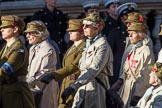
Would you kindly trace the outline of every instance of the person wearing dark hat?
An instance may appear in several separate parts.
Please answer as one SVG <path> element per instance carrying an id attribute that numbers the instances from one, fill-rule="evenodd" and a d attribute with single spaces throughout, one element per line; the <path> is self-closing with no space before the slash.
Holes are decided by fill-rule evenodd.
<path id="1" fill-rule="evenodd" d="M 99 15 L 100 15 L 100 11 L 99 6 L 100 5 L 99 1 L 94 0 L 90 0 L 90 1 L 83 2 L 82 5 L 84 9 L 85 13 L 85 17 L 86 16 L 91 13 L 93 13 Z"/>
<path id="2" fill-rule="evenodd" d="M 124 30 L 123 31 L 124 34 L 126 29 L 127 31 L 127 24 L 126 20 L 128 19 L 128 14 L 133 12 L 137 12 L 136 8 L 137 10 L 137 4 L 133 2 L 128 2 L 126 3 L 125 3 L 119 6 L 116 10 L 117 15 L 118 15 L 121 21 L 121 25 Z M 130 43 L 129 40 L 128 36 L 127 36 L 125 44 L 126 44 L 125 47 L 126 49 L 128 47 Z"/>
<path id="3" fill-rule="evenodd" d="M 105 0 L 104 5 L 106 9 L 106 15 L 108 15 L 104 18 L 105 26 L 102 31 L 102 34 L 106 37 L 108 38 L 108 36 L 111 31 L 112 30 L 116 27 L 120 26 L 119 25 L 118 15 L 116 14 L 116 10 L 119 5 L 120 5 L 120 1 L 118 0 Z"/>
<path id="4" fill-rule="evenodd" d="M 136 107 L 134 108 L 161 108 L 162 106 L 162 59 L 159 59 L 158 57 L 158 61 L 153 65 L 151 69 L 151 73 L 149 75 L 150 79 L 149 77 L 149 83 L 151 86 L 152 87 L 148 88 L 143 96 L 139 101 Z"/>
<path id="5" fill-rule="evenodd" d="M 119 75 L 120 73 L 121 63 L 123 55 L 123 54 L 125 50 L 128 46 L 130 43 L 128 36 L 127 27 L 127 23 L 126 25 L 125 20 L 127 20 L 127 15 L 130 11 L 130 10 L 133 10 L 130 12 L 133 12 L 137 8 L 135 3 L 129 2 L 124 4 L 123 4 L 118 7 L 117 6 L 116 13 L 117 11 L 116 15 L 117 14 L 120 21 L 120 23 L 118 27 L 116 27 L 112 30 L 111 31 L 108 36 L 107 39 L 111 47 L 113 54 L 114 59 L 113 64 L 114 68 L 113 66 L 113 71 L 114 75 L 109 78 L 111 87 L 118 79 L 120 75 Z M 125 11 L 128 10 L 129 10 L 129 11 Z M 129 6 L 129 9 L 128 8 Z"/>
<path id="6" fill-rule="evenodd" d="M 149 81 L 149 73 L 150 73 L 148 68 L 150 64 L 152 64 L 154 61 L 154 55 L 152 49 L 149 47 L 148 42 L 149 42 L 146 36 L 147 27 L 142 23 L 134 23 L 136 22 L 132 23 L 128 29 L 130 41 L 132 45 L 132 47 L 129 53 L 126 55 L 124 56 L 127 56 L 126 60 L 124 63 L 123 72 L 119 79 L 112 87 L 113 90 L 117 90 L 118 91 L 121 86 L 122 86 L 120 95 L 122 99 L 124 102 L 124 108 L 128 108 L 131 106 L 135 106 L 141 97 L 144 95 L 145 91 L 149 86 L 148 79 Z M 116 87 L 120 87 L 118 88 L 114 88 Z M 117 85 L 118 83 L 118 86 Z"/>
<path id="7" fill-rule="evenodd" d="M 119 16 L 123 16 L 128 14 L 129 13 L 136 11 L 137 5 L 136 3 L 132 2 L 129 2 L 122 4 L 118 7 L 116 11 Z M 126 17 L 125 21 L 127 19 Z"/>
<path id="8" fill-rule="evenodd" d="M 50 36 L 48 37 L 50 41 L 54 47 L 57 52 L 59 56 L 58 62 L 62 62 L 63 56 L 65 52 L 67 49 L 67 45 L 64 40 L 64 36 L 66 32 L 67 26 L 67 19 L 64 14 L 61 10 L 57 9 L 57 0 L 44 0 L 45 2 L 45 7 L 42 9 L 34 13 L 33 18 L 32 16 L 32 21 L 37 20 L 41 20 L 46 26 L 49 32 Z M 56 64 L 59 66 L 56 68 L 60 68 L 59 64 Z M 54 44 L 57 43 L 57 45 Z"/>
<path id="9" fill-rule="evenodd" d="M 104 26 L 104 23 L 100 16 L 95 14 L 90 14 L 85 18 L 83 20 L 83 25 L 84 35 L 87 37 L 86 42 L 86 47 L 79 62 L 79 68 L 81 72 L 81 73 L 78 78 L 65 89 L 62 95 L 63 100 L 66 100 L 72 93 L 76 92 L 72 108 L 106 108 L 106 101 L 105 89 L 99 84 L 95 78 L 97 77 L 99 79 L 104 83 L 106 88 L 107 88 L 111 87 L 109 86 L 108 75 L 112 75 L 112 63 L 113 59 L 111 49 L 105 37 L 102 36 L 101 32 Z"/>
<path id="10" fill-rule="evenodd" d="M 64 56 L 63 61 L 62 63 L 63 67 L 59 69 L 54 71 L 54 72 L 44 75 L 45 76 L 41 78 L 41 81 L 45 83 L 49 83 L 52 79 L 58 80 L 62 80 L 63 79 L 60 92 L 59 95 L 59 104 L 58 108 L 71 108 L 74 96 L 75 93 L 70 95 L 70 97 L 66 100 L 64 102 L 61 96 L 63 92 L 70 84 L 71 83 L 75 81 L 78 77 L 80 73 L 78 66 L 81 55 L 85 46 L 85 37 L 83 32 L 83 28 L 82 21 L 79 19 L 70 19 L 69 22 L 69 26 L 67 30 L 68 34 L 69 32 L 70 40 L 74 42 L 74 43 L 66 52 Z"/>
<path id="11" fill-rule="evenodd" d="M 28 51 L 26 47 L 24 45 L 19 38 L 20 34 L 22 34 L 24 30 L 25 24 L 23 20 L 19 17 L 14 15 L 9 15 L 7 16 L 1 16 L 1 19 L 2 23 L 0 26 L 0 30 L 2 34 L 2 38 L 6 41 L 6 43 L 0 52 L 0 97 L 1 95 L 0 102 L 0 107 L 3 108 L 35 108 L 34 99 L 33 97 L 26 81 L 27 70 L 28 62 Z"/>

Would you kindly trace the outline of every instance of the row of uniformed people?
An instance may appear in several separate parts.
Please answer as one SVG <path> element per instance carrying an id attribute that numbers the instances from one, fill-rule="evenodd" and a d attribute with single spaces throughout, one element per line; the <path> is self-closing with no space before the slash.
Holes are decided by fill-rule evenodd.
<path id="1" fill-rule="evenodd" d="M 54 80 L 50 81 L 51 84 L 45 85 L 39 81 L 39 78 L 47 72 L 51 72 L 55 71 L 57 80 L 62 79 L 68 75 L 78 71 L 78 67 L 77 66 L 83 50 L 85 44 L 82 26 L 81 20 L 74 19 L 69 21 L 69 28 L 66 30 L 69 31 L 71 41 L 74 41 L 74 45 L 67 51 L 63 60 L 63 68 L 56 71 L 56 66 L 57 61 L 56 56 L 56 52 L 47 39 L 49 35 L 49 33 L 45 25 L 40 21 L 33 21 L 28 23 L 25 32 L 27 39 L 32 46 L 29 51 L 29 63 L 28 60 L 28 54 L 24 44 L 22 44 L 20 40 L 18 35 L 15 35 L 15 33 L 18 34 L 22 33 L 25 25 L 20 17 L 12 15 L 7 16 L 2 16 L 1 19 L 2 23 L 1 26 L 2 38 L 7 41 L 7 42 L 1 51 L 2 55 L 1 64 L 1 71 L 5 75 L 6 73 L 6 79 L 5 77 L 1 79 L 2 87 L 8 85 L 10 91 L 16 96 L 16 93 L 14 88 L 12 89 L 10 84 L 14 84 L 15 88 L 18 86 L 17 83 L 23 83 L 27 85 L 25 78 L 27 74 L 27 81 L 29 85 L 30 89 L 41 89 L 45 88 L 43 91 L 43 95 L 40 103 L 39 108 L 57 108 L 58 106 L 57 98 L 58 94 L 58 83 Z M 13 106 L 15 108 L 29 108 L 34 108 L 33 99 L 29 90 L 28 86 L 25 86 L 27 90 L 18 88 L 21 94 L 22 92 L 27 91 L 27 93 L 22 95 L 25 97 L 18 97 L 18 99 L 13 101 L 12 100 L 10 104 L 6 104 L 7 100 L 3 100 L 6 98 L 2 98 L 1 104 L 2 108 L 5 108 Z M 79 73 L 79 72 L 70 76 L 64 80 L 61 88 L 62 92 L 66 86 L 76 79 Z M 59 107 L 65 107 L 69 105 L 63 102 L 60 96 L 59 103 Z M 23 98 L 21 105 L 13 103 L 20 102 L 20 98 Z M 6 90 L 1 89 L 0 93 L 7 92 Z M 28 75 L 27 72 L 27 66 L 28 68 Z M 23 104 L 24 101 L 27 104 Z M 13 97 L 7 97 L 10 98 L 15 98 Z M 9 48 L 6 50 L 7 46 Z M 29 95 L 30 93 L 30 97 L 28 97 Z"/>
<path id="2" fill-rule="evenodd" d="M 148 68 L 153 62 L 154 64 L 154 56 L 150 45 L 149 40 L 146 35 L 147 33 L 147 29 L 143 16 L 137 13 L 132 13 L 128 15 L 128 20 L 126 20 L 128 28 L 130 41 L 132 45 L 130 50 L 129 48 L 127 53 L 125 54 L 126 58 L 125 62 L 124 60 L 124 65 L 122 75 L 117 83 L 118 83 L 115 88 L 114 86 L 110 89 L 115 90 L 117 86 L 120 86 L 123 85 L 121 94 L 120 95 L 124 102 L 124 107 L 126 108 L 136 106 L 136 105 L 139 100 L 144 94 L 146 90 L 149 86 L 149 74 L 152 71 Z M 65 103 L 69 98 L 70 95 L 76 92 L 73 103 L 72 107 L 74 108 L 81 107 L 85 108 L 88 107 L 96 108 L 101 107 L 99 96 L 105 97 L 105 94 L 101 94 L 101 90 L 95 98 L 97 100 L 93 100 L 94 96 L 91 96 L 93 89 L 95 93 L 95 91 L 97 87 L 92 86 L 90 82 L 92 81 L 93 82 L 98 85 L 99 84 L 96 80 L 95 77 L 99 77 L 100 79 L 100 74 L 102 74 L 102 71 L 99 72 L 98 76 L 94 75 L 96 71 L 88 67 L 94 65 L 92 64 L 96 62 L 92 60 L 91 65 L 86 66 L 88 62 L 85 62 L 89 58 L 85 55 L 86 51 L 84 51 L 79 63 L 81 73 L 79 77 L 73 83 L 72 82 L 68 88 L 66 88 L 62 95 L 62 97 Z M 88 43 L 92 41 L 91 36 L 93 35 L 87 35 L 88 30 L 85 29 L 85 25 L 87 26 L 86 28 L 90 28 L 96 25 L 93 25 L 93 18 L 91 14 L 84 19 L 83 20 L 83 29 L 85 30 L 84 35 L 89 37 L 86 42 L 86 48 L 90 48 Z M 40 79 L 44 82 L 48 82 L 52 75 L 54 79 L 57 79 L 55 73 L 51 73 Z M 154 106 L 158 105 L 159 108 L 161 104 L 155 102 L 160 101 L 161 97 L 160 96 L 159 100 L 151 99 L 152 104 L 150 105 Z M 154 85 L 153 83 L 150 83 L 154 86 L 159 86 L 158 90 L 162 90 L 160 88 L 160 84 L 161 84 L 158 79 L 158 85 Z M 106 64 L 108 65 L 111 72 L 112 74 L 112 63 L 110 64 Z M 89 57 L 94 56 L 90 59 L 95 59 L 97 56 L 90 55 Z M 98 40 L 91 44 L 93 45 L 89 45 L 92 47 Z M 99 64 L 94 66 L 99 66 L 99 70 L 102 69 Z M 102 107 L 106 107 L 107 106 L 103 103 L 102 102 Z M 156 91 L 156 87 L 150 87 L 155 89 L 151 89 Z M 150 81 L 152 77 L 153 77 L 151 73 L 150 76 Z M 145 101 L 145 103 L 150 102 L 150 100 Z M 161 76 L 156 77 L 161 79 Z M 91 92 L 88 92 L 89 89 L 91 89 Z M 148 106 L 151 104 L 144 104 Z M 93 39 L 94 41 L 98 36 Z M 156 96 L 155 94 L 153 98 L 157 97 Z M 87 54 L 88 54 L 92 52 L 87 52 Z M 107 73 L 108 76 L 111 75 Z M 139 105 L 141 103 L 141 102 L 137 104 Z M 137 106 L 141 108 L 143 107 L 139 106 Z M 161 71 L 159 71 L 160 75 Z M 102 78 L 100 80 L 104 81 L 102 79 Z M 106 68 L 105 66 L 103 69 Z M 144 106 L 143 101 L 142 103 Z M 89 20 L 87 21 L 84 20 Z M 82 64 L 83 61 L 84 63 Z M 85 101 L 82 100 L 87 100 Z"/>
<path id="3" fill-rule="evenodd" d="M 125 21 L 129 17 L 127 17 L 129 13 L 134 13 L 134 15 L 143 15 L 137 11 L 137 4 L 133 2 L 127 2 L 121 5 L 119 0 L 105 0 L 104 3 L 104 4 L 106 8 L 106 17 L 104 18 L 105 26 L 102 31 L 102 34 L 107 37 L 107 39 L 112 49 L 114 57 L 114 71 L 113 69 L 114 76 L 110 77 L 110 83 L 111 85 L 118 79 L 119 75 L 121 60 L 125 49 L 129 46 L 130 42 L 128 37 L 127 28 Z M 91 13 L 100 14 L 99 1 L 88 1 L 84 3 L 83 2 L 83 6 L 86 14 Z M 154 49 L 154 47 L 151 39 L 149 35 L 149 30 L 146 37 L 150 39 L 149 45 Z M 155 53 L 159 51 L 154 51 L 155 57 L 156 60 L 157 58 L 157 54 Z"/>
<path id="4" fill-rule="evenodd" d="M 62 103 L 62 107 L 59 108 L 87 108 L 87 107 L 92 108 L 106 108 L 106 104 L 105 101 L 106 97 L 105 93 L 105 89 L 97 82 L 96 77 L 100 79 L 105 85 L 108 89 L 110 87 L 108 77 L 112 75 L 112 65 L 113 59 L 111 49 L 105 37 L 103 36 L 102 36 L 101 32 L 104 26 L 104 23 L 100 16 L 95 14 L 89 14 L 85 19 L 84 17 L 82 22 L 83 24 L 83 30 L 85 37 L 87 37 L 86 41 L 86 45 L 83 50 L 80 60 L 77 61 L 77 64 L 75 64 L 80 72 L 80 75 L 71 81 L 69 82 L 71 76 L 66 77 L 63 82 L 64 90 L 61 94 L 61 101 L 60 106 Z M 41 81 L 48 83 L 53 77 L 53 79 L 57 79 L 60 75 L 59 75 L 61 71 L 59 72 L 58 73 L 56 69 L 56 72 L 50 73 L 41 78 Z M 72 70 L 67 72 L 62 70 L 62 72 L 66 72 L 68 73 L 66 74 L 73 72 Z M 73 27 L 75 25 L 79 25 L 73 22 L 74 24 L 73 26 L 69 25 L 69 27 Z M 73 63 L 72 61 L 72 65 L 75 65 Z M 69 65 L 69 62 L 66 64 Z M 75 97 L 73 97 L 74 95 L 75 93 Z"/>
<path id="5" fill-rule="evenodd" d="M 149 37 L 147 35 L 147 27 L 145 19 L 145 17 L 141 14 L 137 12 L 132 12 L 128 14 L 128 16 L 124 22 L 127 23 L 127 28 L 129 35 L 129 37 L 131 44 L 125 51 L 123 58 L 122 67 L 120 68 L 121 72 L 121 74 L 120 78 L 112 87 L 113 90 L 118 89 L 118 91 L 121 86 L 120 95 L 123 100 L 124 104 L 124 108 L 134 107 L 135 106 L 139 108 L 148 107 L 155 107 L 160 108 L 162 104 L 159 104 L 158 101 L 162 102 L 161 101 L 161 86 L 160 88 L 161 82 L 161 76 L 158 76 L 158 79 L 157 76 L 153 73 L 155 72 L 150 73 L 151 71 L 148 67 L 152 64 L 154 63 L 154 55 L 152 51 L 153 47 Z M 159 80 L 152 82 L 152 77 L 155 77 Z M 147 89 L 149 86 L 150 83 L 153 87 L 149 88 L 149 90 L 148 91 Z M 157 73 L 160 74 L 162 70 L 158 70 Z M 146 89 L 150 94 L 146 93 L 145 94 Z M 160 98 L 156 100 L 157 96 L 158 97 Z M 156 92 L 158 90 L 159 94 Z M 118 7 L 122 7 L 122 5 Z M 159 69 L 162 67 L 158 67 Z M 161 58 L 157 59 L 160 60 L 160 59 Z M 156 87 L 157 85 L 158 89 Z M 150 91 L 151 88 L 152 91 Z M 145 95 L 144 96 L 144 97 L 141 96 Z M 149 78 L 150 75 L 150 80 Z M 147 100 L 146 98 L 147 95 Z"/>
<path id="6" fill-rule="evenodd" d="M 102 57 L 106 56 L 104 63 L 108 63 L 106 67 L 100 66 L 101 61 L 97 57 L 97 61 L 95 60 L 98 54 L 102 48 L 97 41 L 101 44 L 99 40 L 102 36 L 98 35 L 101 31 L 103 27 L 103 23 L 99 16 L 90 14 L 92 15 L 87 16 L 83 21 L 84 26 L 83 27 L 85 36 L 89 37 L 86 43 L 86 48 L 84 52 L 86 57 L 89 53 L 90 55 L 88 59 L 93 59 L 87 61 L 86 65 L 84 55 L 81 60 L 79 66 L 84 66 L 79 68 L 81 72 L 81 76 L 77 79 L 77 76 L 73 75 L 66 78 L 66 80 L 76 80 L 74 84 L 73 82 L 69 87 L 65 89 L 62 96 L 65 101 L 60 102 L 66 107 L 68 100 L 66 104 L 66 99 L 71 93 L 77 91 L 74 101 L 73 106 L 74 107 L 80 106 L 82 101 L 87 94 L 89 99 L 92 94 L 92 98 L 94 98 L 92 93 L 86 91 L 94 87 L 90 83 L 95 82 L 98 84 L 95 79 L 96 75 L 102 80 L 102 74 L 106 74 L 108 75 L 107 71 L 101 70 L 109 66 L 109 72 L 111 73 L 112 60 L 108 61 L 106 59 L 108 55 L 106 52 L 98 56 L 102 61 Z M 16 34 L 21 33 L 24 25 L 17 21 L 21 20 L 15 16 L 3 16 L 2 19 L 2 23 L 1 27 L 2 37 L 8 42 L 7 46 L 10 48 L 4 47 L 1 52 L 2 59 L 1 60 L 2 64 L 1 71 L 2 75 L 1 82 L 2 92 L 1 90 L 2 95 L 7 95 L 5 90 L 5 87 L 9 87 L 14 96 L 15 94 L 16 88 L 18 85 L 16 84 L 22 82 L 22 86 L 26 84 L 24 77 L 27 73 L 20 72 L 19 68 L 25 68 L 24 64 L 26 60 L 24 62 L 24 58 L 19 55 L 23 55 L 25 58 L 25 48 L 21 46 L 17 47 L 15 43 L 18 41 L 21 43 L 18 38 Z M 38 21 L 32 21 L 34 22 L 28 23 L 26 33 L 27 33 L 27 37 L 29 41 L 33 46 L 30 50 L 29 63 L 28 70 L 34 70 L 29 72 L 28 77 L 29 86 L 38 89 L 42 89 L 44 85 L 38 80 L 45 72 L 53 72 L 55 69 L 56 61 L 56 57 L 55 52 L 51 46 L 46 39 L 48 35 L 47 30 L 44 24 Z M 57 106 L 56 96 L 57 90 L 57 82 L 53 80 L 47 85 L 42 98 L 41 107 L 47 106 L 49 101 L 43 100 L 45 97 L 49 99 L 49 96 L 54 96 L 56 100 L 51 100 L 53 101 L 52 108 L 54 104 Z M 60 76 L 60 79 L 64 78 L 68 75 L 74 72 L 74 70 L 66 74 L 67 70 L 62 70 L 68 68 L 68 66 L 65 67 L 52 73 L 53 78 L 58 80 Z M 143 24 L 135 23 L 134 24 L 130 24 L 128 30 L 133 34 L 132 32 L 138 30 L 146 33 L 145 27 Z M 69 22 L 69 32 L 75 33 L 74 28 L 82 26 L 79 20 Z M 89 108 L 92 104 L 92 108 L 95 103 L 100 102 L 100 100 L 98 97 L 94 104 L 91 99 L 88 105 L 86 102 L 84 103 L 84 107 L 88 106 Z M 136 50 L 145 44 L 147 47 L 147 43 L 143 44 L 139 43 L 142 42 L 137 40 L 137 45 L 131 41 L 134 45 Z M 5 104 L 6 100 L 3 97 L 1 102 L 2 108 L 11 107 Z M 132 68 L 136 67 L 136 62 L 131 61 Z M 26 106 L 30 104 L 32 108 L 32 97 L 27 99 L 31 100 Z M 76 65 L 72 63 L 70 65 L 74 65 L 76 69 L 78 70 L 77 63 Z M 91 55 L 93 49 L 98 52 Z M 21 64 L 21 65 L 16 61 L 18 56 Z M 145 40 L 145 36 L 138 38 L 139 39 Z M 48 77 L 45 77 L 45 82 L 50 76 L 51 78 L 51 73 Z M 17 89 L 21 92 L 24 90 L 23 87 L 21 89 Z M 7 100 L 14 98 L 12 96 L 7 98 Z M 89 46 L 89 43 L 93 40 L 92 45 Z M 80 27 L 77 31 L 82 32 Z M 87 87 L 81 86 L 86 84 L 87 81 Z M 64 64 L 69 65 L 69 61 L 66 63 Z M 45 51 L 43 47 L 47 46 Z M 27 91 L 28 95 L 30 94 L 30 91 Z M 112 50 L 108 47 L 105 47 L 109 49 L 106 50 Z M 99 70 L 94 71 L 97 67 Z M 14 88 L 10 88 L 12 84 Z M 90 64 L 89 61 L 94 61 Z M 108 78 L 103 78 L 108 81 Z M 93 87 L 89 88 L 90 84 Z M 13 105 L 12 101 L 10 105 L 14 106 Z M 132 55 L 130 52 L 130 59 Z M 130 68 L 127 64 L 126 67 Z M 85 30 L 89 28 L 91 30 Z M 99 47 L 99 51 L 96 49 Z M 79 60 L 75 62 L 75 63 L 79 62 Z M 17 65 L 14 65 L 15 61 Z M 94 80 L 91 82 L 91 78 Z M 100 94 L 104 96 L 106 94 Z M 24 97 L 25 100 L 28 97 Z M 19 30 L 20 26 L 22 28 Z M 112 55 L 109 56 L 112 58 Z M 16 102 L 20 99 L 17 99 Z M 94 62 L 94 66 L 92 65 Z M 73 66 L 69 66 L 70 68 Z M 132 80 L 134 81 L 134 77 Z M 64 82 L 67 83 L 69 81 Z M 96 90 L 95 86 L 94 90 Z M 105 105 L 105 103 L 101 104 Z M 97 108 L 99 107 L 101 106 L 97 106 Z M 68 83 L 67 86 L 70 84 Z M 124 85 L 128 86 L 127 84 Z M 129 65 L 129 59 L 128 62 Z M 144 76 L 147 77 L 147 75 Z M 55 88 L 55 90 L 52 89 Z M 88 69 L 87 67 L 88 64 Z M 100 93 L 102 92 L 97 92 Z"/>
<path id="7" fill-rule="evenodd" d="M 140 41 L 146 41 L 148 42 L 144 42 L 146 46 L 150 47 L 149 48 L 148 51 L 147 51 L 143 53 L 147 53 L 151 52 L 151 54 L 146 58 L 147 60 L 147 58 L 151 60 L 150 64 L 153 63 L 154 59 L 154 57 L 152 51 L 149 50 L 153 47 L 152 44 L 151 40 L 148 39 L 150 38 L 146 35 L 147 33 L 147 32 L 145 28 L 146 25 L 144 20 L 146 19 L 139 13 L 138 12 L 134 12 L 136 8 L 137 7 L 135 3 L 127 3 L 122 5 L 117 9 L 118 13 L 119 15 L 120 13 L 121 19 L 123 16 L 123 23 L 125 23 L 125 20 L 127 20 L 127 16 L 129 12 L 130 14 L 128 18 L 132 21 L 126 21 L 128 24 L 127 26 L 129 27 L 130 22 L 136 22 L 136 21 L 144 24 L 135 24 L 135 28 L 134 28 L 131 30 L 130 31 L 134 30 L 136 31 L 138 30 L 143 32 L 144 34 L 142 39 L 139 38 Z M 141 97 L 142 95 L 141 96 L 137 96 L 137 97 L 133 95 L 132 94 L 132 98 L 127 101 L 126 99 L 122 99 L 125 101 L 125 107 L 128 107 L 130 104 L 130 100 L 131 102 L 132 100 L 131 105 L 135 105 L 139 99 L 138 97 Z M 143 75 L 145 76 L 141 79 L 144 79 L 146 77 L 147 80 L 148 78 L 148 73 L 147 75 Z M 143 92 L 144 93 L 148 86 L 145 88 L 141 88 Z M 142 66 L 141 64 L 141 68 L 144 67 L 142 68 L 148 67 L 143 64 Z M 127 31 L 126 23 L 125 25 L 125 32 L 127 32 L 126 29 Z M 127 49 L 127 52 L 130 52 L 131 49 Z M 130 97 L 129 91 L 127 96 L 126 97 L 127 99 L 129 95 Z M 148 85 L 148 82 L 144 83 L 147 85 Z M 114 65 L 116 69 L 116 66 L 118 66 L 118 65 Z M 145 71 L 149 71 L 147 68 Z M 125 46 L 123 49 L 124 52 L 125 48 Z M 123 41 L 126 41 L 124 38 Z M 118 74 L 119 74 L 119 70 L 118 69 Z M 139 42 L 137 41 L 137 43 L 141 43 Z M 120 35 L 123 33 L 118 34 Z M 131 19 L 134 18 L 136 19 Z M 131 45 L 130 48 L 132 47 Z M 127 55 L 126 57 L 127 60 Z M 129 30 L 129 28 L 127 29 Z M 126 36 L 128 36 L 127 34 Z M 118 49 L 120 49 L 119 47 Z M 124 54 L 126 55 L 128 54 Z M 121 55 L 120 57 L 122 57 Z M 137 65 L 136 63 L 135 65 Z M 119 69 L 121 68 L 117 68 Z M 125 85 L 127 85 L 126 83 Z M 129 43 L 128 44 L 129 46 Z"/>
<path id="8" fill-rule="evenodd" d="M 63 82 L 70 90 L 75 91 L 82 85 L 87 85 L 86 90 L 89 95 L 88 89 L 96 88 L 94 90 L 98 95 L 97 101 L 91 104 L 101 105 L 96 102 L 103 102 L 103 108 L 106 104 L 99 98 L 101 93 L 101 95 L 105 96 L 104 92 L 99 92 L 100 90 L 104 91 L 103 87 L 98 86 L 98 92 L 96 87 L 91 84 L 96 82 L 94 78 L 95 76 L 99 76 L 103 82 L 109 86 L 107 74 L 111 75 L 112 61 L 112 57 L 111 50 L 105 38 L 100 35 L 101 31 L 103 28 L 104 24 L 99 15 L 91 14 L 83 20 L 83 29 L 82 27 L 82 22 L 78 20 L 69 21 L 69 28 L 70 40 L 74 41 L 74 45 L 68 50 L 64 58 L 63 63 L 64 67 L 60 69 L 55 71 L 56 63 L 57 61 L 55 51 L 47 39 L 49 34 L 45 25 L 40 21 L 33 21 L 28 23 L 25 31 L 27 39 L 32 46 L 29 52 L 29 63 L 28 60 L 28 52 L 26 48 L 22 43 L 19 38 L 19 34 L 23 32 L 24 24 L 21 18 L 13 15 L 5 16 L 1 17 L 2 24 L 1 25 L 2 38 L 8 41 L 1 51 L 1 81 L 0 79 L 1 84 L 0 87 L 2 88 L 0 92 L 2 96 L 1 101 L 1 107 L 4 108 L 12 107 L 17 108 L 34 108 L 34 101 L 31 93 L 28 87 L 36 89 L 41 89 L 45 87 L 43 95 L 41 99 L 40 108 L 48 107 L 49 108 L 57 107 L 57 100 L 58 86 L 55 80 L 50 81 L 48 85 L 40 82 L 39 79 L 47 72 L 51 72 L 56 71 L 52 74 L 54 74 L 56 80 L 64 78 L 66 79 Z M 69 75 L 79 70 L 81 70 L 81 75 L 76 84 L 75 89 L 67 86 L 77 78 L 78 74 Z M 66 107 L 71 106 L 73 98 L 66 101 L 59 100 L 59 107 Z M 83 49 L 85 57 L 83 56 L 80 62 L 80 66 L 78 69 L 78 65 Z M 85 44 L 83 40 L 85 36 L 89 37 L 86 44 L 86 48 L 84 48 Z M 63 97 L 68 97 L 69 93 L 66 88 Z M 103 71 L 105 64 L 108 69 Z M 94 98 L 93 92 L 89 97 Z M 63 90 L 66 87 L 62 84 Z M 8 96 L 9 92 L 13 94 Z M 72 49 L 73 46 L 76 46 L 76 48 Z M 27 82 L 25 80 L 27 74 Z M 89 104 L 85 103 L 84 105 L 86 106 Z M 88 88 L 90 84 L 92 87 Z M 27 72 L 27 66 L 28 68 L 28 75 Z M 84 36 L 83 34 L 83 30 L 84 28 Z M 105 60 L 102 60 L 104 56 Z M 18 99 L 13 99 L 16 97 Z M 92 82 L 91 79 L 94 79 Z M 77 93 L 80 95 L 80 92 Z M 67 78 L 64 77 L 68 76 Z M 19 93 L 16 92 L 19 91 Z"/>

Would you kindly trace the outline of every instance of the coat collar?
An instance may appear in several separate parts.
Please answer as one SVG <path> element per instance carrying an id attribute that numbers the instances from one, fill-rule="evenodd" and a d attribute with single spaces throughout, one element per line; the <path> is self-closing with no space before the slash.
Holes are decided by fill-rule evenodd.
<path id="1" fill-rule="evenodd" d="M 87 51 L 89 47 L 97 40 L 102 37 L 100 33 L 98 36 L 97 34 L 94 38 L 90 39 L 86 39 L 86 49 Z"/>
<path id="2" fill-rule="evenodd" d="M 97 47 L 101 46 L 103 43 L 106 43 L 102 41 L 106 41 L 105 37 L 101 37 L 97 39 L 85 52 L 86 53 L 86 57 L 88 57 L 94 53 Z"/>
<path id="3" fill-rule="evenodd" d="M 152 94 L 156 94 L 161 91 L 162 91 L 162 85 L 160 86 L 159 87 L 154 89 Z"/>

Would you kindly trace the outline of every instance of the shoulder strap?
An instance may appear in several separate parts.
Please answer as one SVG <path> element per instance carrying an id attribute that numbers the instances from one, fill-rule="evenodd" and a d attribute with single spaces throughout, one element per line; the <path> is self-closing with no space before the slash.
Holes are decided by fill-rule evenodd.
<path id="1" fill-rule="evenodd" d="M 76 56 L 83 50 L 84 46 L 85 45 L 81 45 L 77 50 L 75 53 L 75 57 Z M 84 44 L 83 42 L 82 44 Z"/>
<path id="2" fill-rule="evenodd" d="M 14 47 L 10 49 L 6 56 L 7 60 L 12 52 L 18 50 L 16 51 L 22 52 L 24 50 L 24 54 L 25 54 L 23 62 L 21 66 L 23 66 L 24 65 L 26 60 L 28 60 L 28 56 L 27 58 L 28 53 L 26 48 L 23 44 L 22 48 L 15 48 L 16 44 Z M 22 49 L 23 47 L 23 50 Z"/>

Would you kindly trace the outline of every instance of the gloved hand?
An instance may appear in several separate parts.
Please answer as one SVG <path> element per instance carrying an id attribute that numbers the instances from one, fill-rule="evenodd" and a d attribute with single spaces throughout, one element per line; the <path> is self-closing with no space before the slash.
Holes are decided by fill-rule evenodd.
<path id="1" fill-rule="evenodd" d="M 117 92 L 118 92 L 121 87 L 123 83 L 123 81 L 124 80 L 120 79 L 118 80 L 112 85 L 111 89 Z"/>
<path id="2" fill-rule="evenodd" d="M 55 79 L 54 72 L 49 72 L 51 73 L 47 72 L 41 76 L 40 81 L 47 84 L 53 79 Z"/>
<path id="3" fill-rule="evenodd" d="M 61 96 L 63 100 L 63 103 L 65 103 L 65 102 L 70 95 L 75 92 L 75 89 L 69 86 L 70 87 L 67 87 L 64 91 Z"/>
<path id="4" fill-rule="evenodd" d="M 136 106 L 141 97 L 137 96 L 133 96 L 131 99 L 130 106 Z"/>

